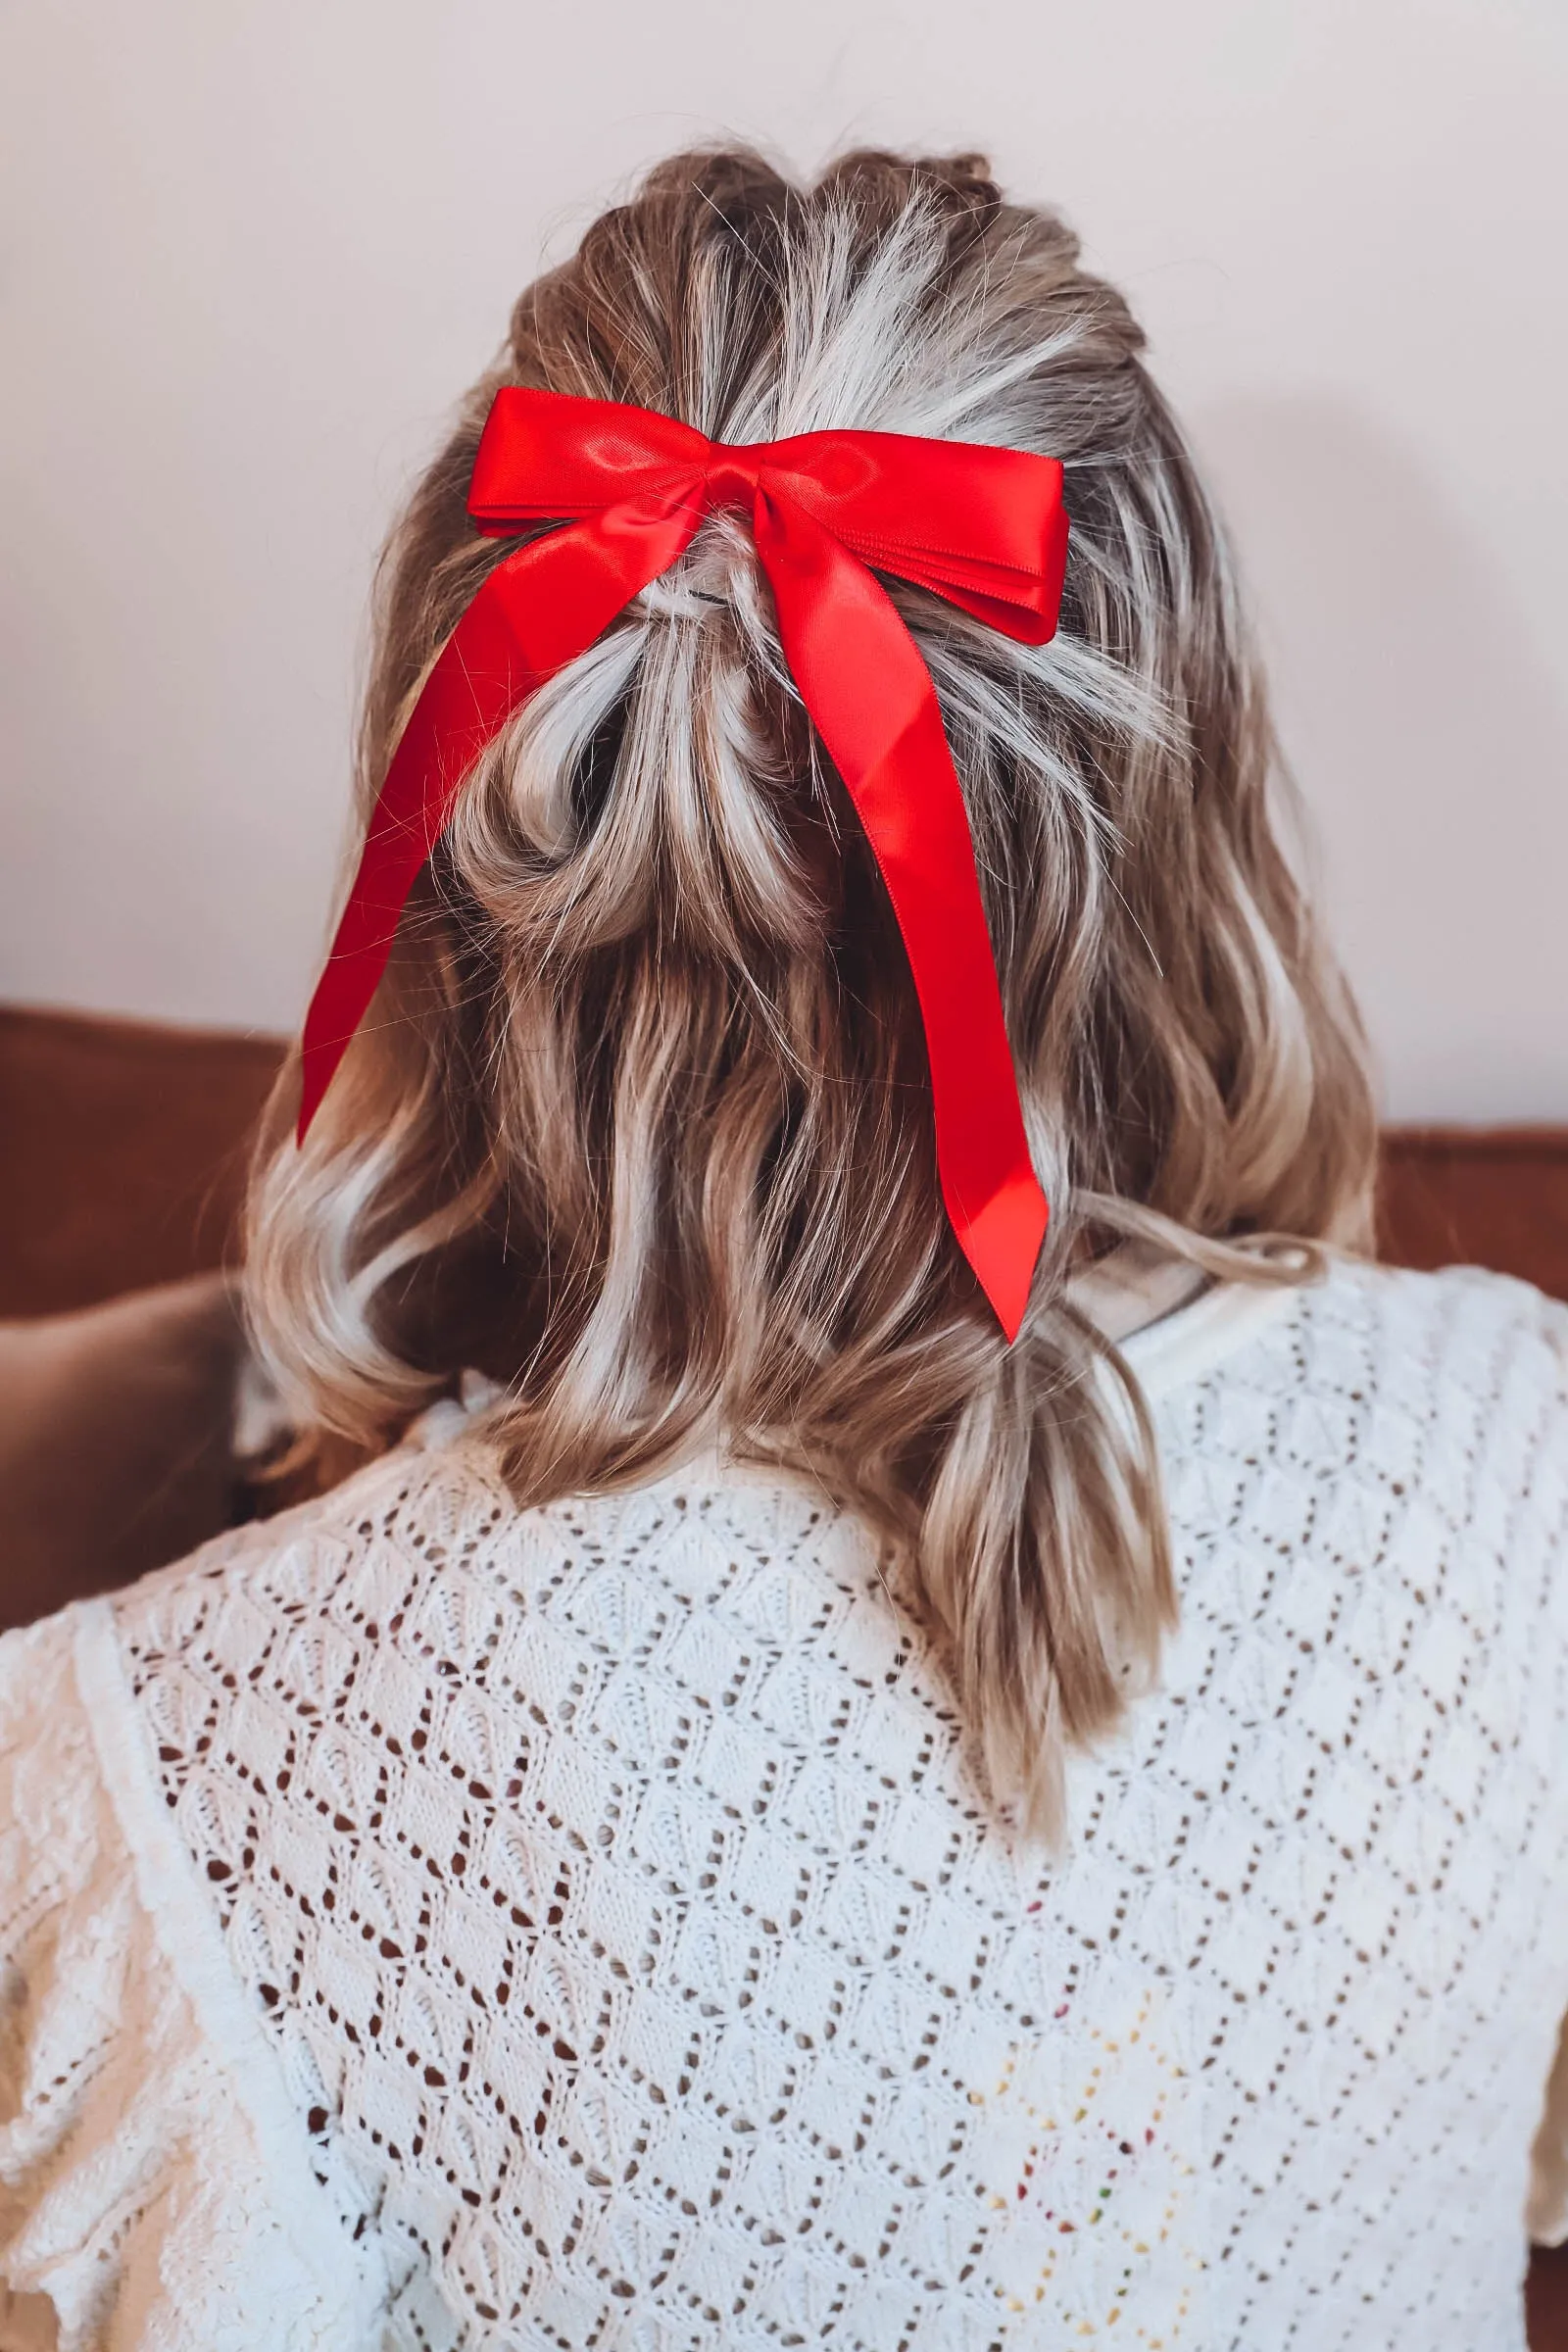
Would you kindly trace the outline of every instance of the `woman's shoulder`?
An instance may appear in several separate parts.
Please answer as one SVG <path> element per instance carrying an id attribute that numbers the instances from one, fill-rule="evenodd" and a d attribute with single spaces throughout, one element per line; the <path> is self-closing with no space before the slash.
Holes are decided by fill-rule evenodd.
<path id="1" fill-rule="evenodd" d="M 1560 1352 L 1568 1336 L 1568 1306 L 1526 1280 L 1482 1266 L 1460 1263 L 1423 1270 L 1348 1258 L 1336 1261 L 1323 1288 L 1326 1299 L 1337 1306 L 1358 1301 L 1361 1310 L 1398 1320 L 1424 1320 L 1475 1333 L 1485 1330 L 1543 1336 Z"/>
<path id="2" fill-rule="evenodd" d="M 1153 1392 L 1168 1505 L 1179 1550 L 1202 1566 L 1185 1599 L 1200 1616 L 1209 1574 L 1222 1593 L 1231 1576 L 1267 1578 L 1270 1563 L 1290 1558 L 1293 1616 L 1260 1615 L 1259 1625 L 1295 1623 L 1310 1597 L 1324 1624 L 1342 1622 L 1352 1598 L 1411 1626 L 1450 1615 L 1453 1643 L 1544 1675 L 1543 1693 L 1568 1649 L 1568 1308 L 1519 1281 L 1463 1266 L 1427 1273 L 1340 1260 L 1318 1282 L 1247 1313 L 1253 1318 L 1229 1351 Z"/>
<path id="3" fill-rule="evenodd" d="M 113 1597 L 118 1634 L 138 1697 L 147 1684 L 169 1685 L 177 1662 L 221 1656 L 232 1665 L 267 1650 L 272 1671 L 280 1642 L 293 1645 L 297 1675 L 327 1675 L 330 1661 L 396 1651 L 467 1656 L 472 1630 L 456 1619 L 483 1617 L 490 1641 L 518 1639 L 524 1626 L 617 1606 L 613 1595 L 666 1588 L 677 1610 L 697 1608 L 737 1546 L 779 1578 L 839 1587 L 876 1581 L 875 1552 L 851 1515 L 805 1475 L 709 1450 L 627 1488 L 568 1494 L 535 1505 L 519 1504 L 509 1485 L 482 1394 L 472 1406 L 443 1405 L 423 1417 L 409 1439 L 319 1496 L 230 1532 Z"/>
<path id="4" fill-rule="evenodd" d="M 1522 1280 L 1465 1264 L 1426 1272 L 1348 1261 L 1335 1266 L 1322 1286 L 1304 1294 L 1297 1343 L 1303 1377 L 1313 1385 L 1378 1399 L 1390 1409 L 1428 1419 L 1455 1439 L 1472 1428 L 1500 1458 L 1513 1452 L 1512 1441 L 1531 1433 L 1559 1440 L 1568 1411 L 1568 1306 Z"/>
<path id="5" fill-rule="evenodd" d="M 139 1651 L 174 1650 L 197 1639 L 214 1610 L 248 1607 L 261 1637 L 264 1617 L 281 1626 L 301 1626 L 336 1601 L 352 1606 L 355 1591 L 381 1576 L 403 1552 L 420 1556 L 481 1548 L 514 1513 L 494 1453 L 471 1415 L 456 1404 L 436 1406 L 403 1441 L 320 1494 L 224 1532 L 186 1555 L 115 1594 L 111 1603 L 122 1642 Z"/>
<path id="6" fill-rule="evenodd" d="M 1437 1397 L 1445 1392 L 1536 1391 L 1543 1401 L 1568 1402 L 1568 1306 L 1520 1280 L 1469 1265 L 1423 1271 L 1336 1256 L 1317 1281 L 1275 1287 L 1221 1284 L 1191 1305 L 1136 1334 L 1122 1348 L 1148 1392 L 1157 1397 L 1211 1384 L 1269 1390 L 1339 1387 L 1357 1398 L 1376 1391 Z"/>
<path id="7" fill-rule="evenodd" d="M 1541 1606 L 1558 1623 L 1568 1595 L 1568 1308 L 1522 1282 L 1465 1266 L 1425 1273 L 1341 1259 L 1318 1281 L 1288 1292 L 1200 1300 L 1187 1331 L 1153 1327 L 1143 1362 L 1129 1349 L 1155 1411 L 1168 1505 L 1179 1546 L 1205 1559 L 1219 1546 L 1259 1560 L 1288 1545 L 1298 1585 L 1314 1562 L 1325 1607 L 1337 1605 L 1348 1560 L 1379 1590 L 1390 1580 L 1426 1594 L 1441 1564 L 1450 1593 L 1470 1595 L 1472 1621 L 1505 1627 L 1516 1649 L 1542 1633 Z"/>

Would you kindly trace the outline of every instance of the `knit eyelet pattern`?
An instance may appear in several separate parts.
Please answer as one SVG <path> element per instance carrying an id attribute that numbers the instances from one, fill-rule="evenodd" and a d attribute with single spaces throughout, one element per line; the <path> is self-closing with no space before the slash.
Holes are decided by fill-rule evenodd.
<path id="1" fill-rule="evenodd" d="M 1055 1857 L 1016 1837 L 984 1795 L 937 1649 L 896 1597 L 868 1535 L 806 1481 L 708 1463 L 635 1492 L 515 1511 L 477 1429 L 403 1447 L 316 1505 L 228 1539 L 122 1600 L 119 1636 L 170 1811 L 308 2132 L 318 2187 L 348 2241 L 378 2240 L 397 2352 L 968 2351 L 1098 2342 L 1212 2352 L 1516 2345 L 1531 2156 L 1568 1985 L 1568 1316 L 1512 1283 L 1341 1268 L 1231 1354 L 1154 1399 L 1183 1611 L 1159 1683 L 1112 1743 L 1071 1763 L 1069 1844 Z"/>

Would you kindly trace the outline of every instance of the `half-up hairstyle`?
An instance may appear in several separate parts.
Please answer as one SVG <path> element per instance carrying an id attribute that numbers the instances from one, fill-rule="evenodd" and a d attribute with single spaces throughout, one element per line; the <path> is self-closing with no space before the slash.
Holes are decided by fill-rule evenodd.
<path id="1" fill-rule="evenodd" d="M 385 554 L 360 764 L 367 812 L 422 678 L 502 546 L 475 534 L 464 501 L 492 395 L 509 382 L 639 404 L 733 443 L 843 426 L 1007 444 L 1062 460 L 1072 535 L 1060 632 L 1043 649 L 1016 645 L 915 589 L 890 584 L 933 675 L 968 808 L 1032 1152 L 1054 1211 L 1028 1312 L 1010 1350 L 950 1233 L 938 1185 L 922 1030 L 898 932 L 866 844 L 791 688 L 745 522 L 715 513 L 681 563 L 522 710 L 480 761 L 405 917 L 390 971 L 301 1152 L 288 1134 L 298 1071 L 284 1074 L 252 1192 L 248 1280 L 256 1337 L 310 1447 L 377 1449 L 470 1365 L 503 1384 L 488 1420 L 519 1504 L 650 1479 L 703 1446 L 802 1468 L 870 1521 L 944 1645 L 997 1793 L 1045 1826 L 1058 1816 L 1062 1748 L 1103 1732 L 1152 1672 L 1175 1602 L 1152 1431 L 1136 1380 L 1067 1293 L 1069 1275 L 1125 1234 L 1243 1281 L 1300 1279 L 1315 1251 L 1273 1252 L 1268 1236 L 1359 1246 L 1367 1220 L 1375 1130 L 1358 1031 L 1273 830 L 1274 745 L 1222 535 L 1119 294 L 1079 268 L 1076 240 L 1054 216 L 1004 202 L 982 162 L 851 154 L 804 189 L 750 153 L 694 153 L 664 163 L 516 305 L 508 344 L 416 491 Z"/>

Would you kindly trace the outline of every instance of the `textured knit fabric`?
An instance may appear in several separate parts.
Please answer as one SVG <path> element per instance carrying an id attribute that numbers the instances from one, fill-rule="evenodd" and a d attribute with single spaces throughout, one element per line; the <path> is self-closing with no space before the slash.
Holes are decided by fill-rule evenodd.
<path id="1" fill-rule="evenodd" d="M 1085 2341 L 1215 2352 L 1507 2352 L 1520 2345 L 1525 2236 L 1568 2230 L 1568 2085 L 1542 2111 L 1568 1992 L 1568 1313 L 1494 1277 L 1342 1270 L 1301 1294 L 1214 1294 L 1128 1345 L 1155 1406 L 1182 1585 L 1182 1630 L 1121 1737 L 1070 1768 L 1071 1845 L 1056 1861 L 1010 1835 L 984 1801 L 940 1664 L 858 1527 L 805 1482 L 709 1462 L 637 1492 L 517 1513 L 458 1408 L 327 1498 L 0 1646 L 0 2342 L 21 2344 L 51 2297 L 64 2346 L 674 2352 L 828 2345 L 846 2352 L 1051 2352 Z"/>

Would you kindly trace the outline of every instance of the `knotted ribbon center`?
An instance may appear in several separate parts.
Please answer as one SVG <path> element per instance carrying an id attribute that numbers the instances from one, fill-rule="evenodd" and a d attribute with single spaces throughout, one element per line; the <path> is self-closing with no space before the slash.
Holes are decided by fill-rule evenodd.
<path id="1" fill-rule="evenodd" d="M 708 512 L 727 507 L 750 511 L 755 503 L 761 467 L 760 447 L 731 446 L 711 443 L 712 458 L 704 475 L 703 502 Z"/>

